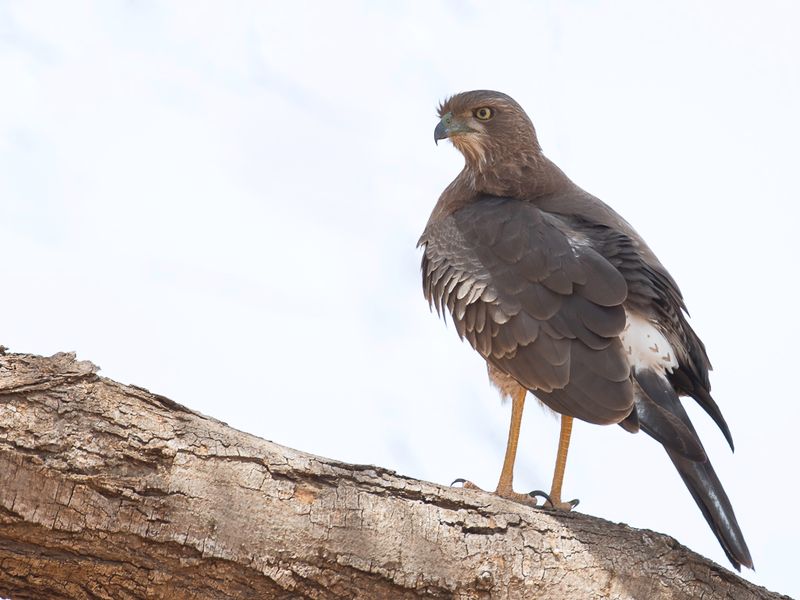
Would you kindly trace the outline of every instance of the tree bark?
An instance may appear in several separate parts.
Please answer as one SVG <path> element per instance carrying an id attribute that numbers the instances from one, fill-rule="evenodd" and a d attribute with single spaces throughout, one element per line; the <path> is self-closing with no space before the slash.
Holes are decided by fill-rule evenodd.
<path id="1" fill-rule="evenodd" d="M 563 514 L 528 508 L 482 492 L 446 487 L 405 477 L 378 467 L 346 464 L 300 452 L 245 434 L 139 387 L 123 385 L 96 375 L 97 368 L 66 353 L 48 358 L 19 354 L 0 356 L 0 596 L 13 599 L 154 598 L 186 599 L 257 598 L 458 598 L 665 599 L 694 598 L 734 600 L 780 598 L 683 547 L 670 537 L 576 513 Z"/>

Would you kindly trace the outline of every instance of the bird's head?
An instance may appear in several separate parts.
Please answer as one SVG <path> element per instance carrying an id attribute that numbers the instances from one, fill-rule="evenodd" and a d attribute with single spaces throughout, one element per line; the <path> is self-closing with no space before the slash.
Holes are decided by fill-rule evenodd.
<path id="1" fill-rule="evenodd" d="M 480 170 L 504 160 L 511 159 L 518 161 L 528 156 L 535 160 L 541 151 L 537 139 L 533 124 L 519 104 L 507 95 L 496 91 L 478 90 L 454 95 L 441 104 L 438 111 L 440 120 L 435 129 L 434 138 L 437 143 L 442 139 L 449 138 L 454 145 L 464 156 L 468 166 Z"/>

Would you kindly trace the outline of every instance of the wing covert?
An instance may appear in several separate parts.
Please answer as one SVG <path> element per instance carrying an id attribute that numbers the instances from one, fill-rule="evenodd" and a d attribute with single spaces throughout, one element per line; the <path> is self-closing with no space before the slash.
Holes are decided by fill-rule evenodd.
<path id="1" fill-rule="evenodd" d="M 622 304 L 627 296 L 627 284 L 619 271 L 592 248 L 591 242 L 571 230 L 557 217 L 519 200 L 484 196 L 444 218 L 429 224 L 419 241 L 425 248 L 422 262 L 424 295 L 440 314 L 449 311 L 460 337 L 465 338 L 489 363 L 508 374 L 558 412 L 595 423 L 615 423 L 627 417 L 633 406 L 633 391 L 628 363 L 618 336 L 625 326 L 625 313 Z"/>

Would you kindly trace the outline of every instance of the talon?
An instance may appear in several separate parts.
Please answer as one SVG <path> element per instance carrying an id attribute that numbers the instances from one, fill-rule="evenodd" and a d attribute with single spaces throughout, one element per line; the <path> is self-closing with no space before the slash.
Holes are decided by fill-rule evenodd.
<path id="1" fill-rule="evenodd" d="M 528 493 L 532 498 L 542 497 L 545 501 L 544 507 L 548 504 L 552 507 L 553 503 L 549 495 L 545 492 L 541 490 L 535 490 Z"/>
<path id="2" fill-rule="evenodd" d="M 576 507 L 579 503 L 578 498 L 567 502 L 554 502 L 552 496 L 541 490 L 535 490 L 527 494 L 532 497 L 540 497 L 544 499 L 543 508 L 555 510 L 570 511 Z"/>
<path id="3" fill-rule="evenodd" d="M 457 478 L 451 483 L 451 487 L 457 484 L 461 484 L 462 489 L 467 489 L 478 490 L 482 489 L 470 481 L 462 478 Z"/>
<path id="4" fill-rule="evenodd" d="M 565 502 L 561 501 L 557 502 L 549 501 L 545 508 L 549 510 L 553 510 L 563 512 L 569 512 L 573 510 L 579 503 L 578 499 Z"/>

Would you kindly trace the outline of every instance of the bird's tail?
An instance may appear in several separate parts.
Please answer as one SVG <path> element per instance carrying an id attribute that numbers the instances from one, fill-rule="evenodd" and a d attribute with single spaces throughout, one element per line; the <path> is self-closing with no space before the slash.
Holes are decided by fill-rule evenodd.
<path id="1" fill-rule="evenodd" d="M 670 449 L 665 448 L 672 461 L 734 568 L 739 572 L 741 565 L 753 569 L 753 561 L 729 499 L 710 462 L 696 462 L 685 458 Z"/>
<path id="2" fill-rule="evenodd" d="M 643 398 L 637 398 L 636 414 L 642 429 L 663 444 L 669 456 L 734 568 L 738 571 L 742 565 L 753 569 L 753 561 L 729 499 L 707 456 L 696 456 L 696 448 L 687 440 L 666 440 L 665 432 L 673 431 L 680 437 L 692 437 L 705 455 L 700 440 L 677 394 L 665 379 L 650 370 L 634 374 Z M 666 424 L 664 413 L 668 413 L 670 423 Z M 684 427 L 675 427 L 674 422 L 680 422 Z M 651 403 L 658 404 L 658 410 L 654 410 Z"/>

